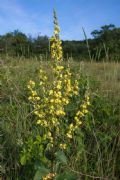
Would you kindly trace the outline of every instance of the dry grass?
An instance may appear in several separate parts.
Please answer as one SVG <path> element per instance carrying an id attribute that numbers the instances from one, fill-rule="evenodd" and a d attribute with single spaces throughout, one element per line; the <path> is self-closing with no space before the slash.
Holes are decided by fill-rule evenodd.
<path id="1" fill-rule="evenodd" d="M 116 97 L 120 96 L 120 63 L 114 62 L 102 62 L 98 63 L 94 62 L 77 62 L 73 61 L 71 62 L 70 62 L 72 67 L 73 67 L 76 69 L 80 69 L 81 72 L 89 77 L 93 78 L 96 81 L 100 84 L 100 88 L 99 89 L 101 94 L 106 96 L 107 95 L 113 96 Z M 1 69 L 4 69 L 7 73 L 7 71 L 11 72 L 12 71 L 14 75 L 14 80 L 16 76 L 17 80 L 19 77 L 24 78 L 26 74 L 28 77 L 33 73 L 39 69 L 41 62 L 38 60 L 34 58 L 34 59 L 27 60 L 25 59 L 14 59 L 10 60 L 9 58 L 5 60 L 1 60 Z M 44 64 L 49 63 L 51 62 L 45 62 L 45 61 L 41 63 Z M 49 72 L 49 69 L 48 70 Z"/>
<path id="2" fill-rule="evenodd" d="M 78 68 L 80 68 L 81 72 L 86 75 L 91 77 L 100 83 L 100 87 L 99 89 L 101 94 L 106 96 L 107 95 L 113 97 L 119 97 L 120 95 L 120 63 L 114 62 L 102 62 L 98 63 L 94 62 L 76 62 L 71 62 L 72 66 L 74 66 Z"/>

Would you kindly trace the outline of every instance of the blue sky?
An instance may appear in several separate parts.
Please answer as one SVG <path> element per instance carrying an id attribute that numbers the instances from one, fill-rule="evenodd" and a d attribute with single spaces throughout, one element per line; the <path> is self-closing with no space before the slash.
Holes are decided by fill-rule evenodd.
<path id="1" fill-rule="evenodd" d="M 92 37 L 90 34 L 92 30 L 97 29 L 103 25 L 112 23 L 119 27 L 120 27 L 120 0 L 0 0 L 0 34 L 4 34 L 4 33 L 18 29 L 22 31 L 28 35 L 37 36 L 38 34 L 51 36 L 53 33 L 53 7 L 57 10 L 59 22 L 61 30 L 61 39 L 66 39 L 73 40 L 71 39 L 79 40 L 84 38 L 82 30 L 83 26 L 88 37 Z"/>

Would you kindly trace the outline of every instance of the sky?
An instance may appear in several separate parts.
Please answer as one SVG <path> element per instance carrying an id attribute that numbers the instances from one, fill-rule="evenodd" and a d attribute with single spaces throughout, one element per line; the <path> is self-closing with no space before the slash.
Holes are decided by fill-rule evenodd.
<path id="1" fill-rule="evenodd" d="M 68 40 L 80 40 L 84 39 L 84 35 L 82 30 L 82 26 L 84 28 L 88 38 L 91 38 L 91 32 L 96 29 L 98 29 L 102 26 L 107 24 L 113 24 L 120 28 L 120 0 L 0 0 L 0 36 L 7 32 L 11 32 L 17 29 L 25 33 L 34 37 L 38 35 L 45 35 L 49 36 L 49 37 L 53 35 L 53 8 L 55 8 L 57 12 L 59 24 L 61 30 L 60 35 L 61 39 Z"/>

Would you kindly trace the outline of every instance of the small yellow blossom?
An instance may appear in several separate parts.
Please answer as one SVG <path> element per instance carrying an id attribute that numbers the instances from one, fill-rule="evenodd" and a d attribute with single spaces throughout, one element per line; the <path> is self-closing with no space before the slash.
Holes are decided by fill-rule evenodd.
<path id="1" fill-rule="evenodd" d="M 49 95 L 52 95 L 53 94 L 53 90 L 50 90 L 49 93 Z"/>
<path id="2" fill-rule="evenodd" d="M 66 135 L 69 139 L 72 139 L 72 134 L 68 132 Z"/>
<path id="3" fill-rule="evenodd" d="M 48 133 L 48 137 L 51 137 L 52 135 L 50 131 Z"/>
<path id="4" fill-rule="evenodd" d="M 56 175 L 56 173 L 50 173 L 48 174 L 41 179 L 43 180 L 53 180 L 53 179 Z"/>
<path id="5" fill-rule="evenodd" d="M 83 109 L 83 113 L 87 114 L 88 112 L 88 110 L 86 108 L 84 111 Z"/>
<path id="6" fill-rule="evenodd" d="M 75 126 L 71 123 L 69 127 L 71 129 L 75 128 L 73 127 Z"/>
<path id="7" fill-rule="evenodd" d="M 43 121 L 39 120 L 38 119 L 37 124 L 41 124 L 42 122 Z"/>
<path id="8" fill-rule="evenodd" d="M 32 96 L 37 96 L 37 92 L 33 90 L 30 92 L 32 92 Z"/>
<path id="9" fill-rule="evenodd" d="M 56 70 L 63 70 L 65 68 L 62 66 L 57 66 Z"/>
<path id="10" fill-rule="evenodd" d="M 65 144 L 60 144 L 60 148 L 62 149 L 66 149 L 67 147 L 67 145 Z"/>
<path id="11" fill-rule="evenodd" d="M 50 102 L 53 103 L 54 101 L 54 99 L 51 99 Z"/>
<path id="12" fill-rule="evenodd" d="M 37 96 L 36 98 L 35 96 L 35 100 L 39 101 L 40 99 L 41 98 Z"/>
<path id="13" fill-rule="evenodd" d="M 56 88 L 59 89 L 61 89 L 62 88 L 60 84 L 58 84 Z"/>
<path id="14" fill-rule="evenodd" d="M 42 80 L 39 84 L 40 86 L 44 84 L 43 83 Z"/>
<path id="15" fill-rule="evenodd" d="M 30 79 L 29 84 L 33 89 L 35 86 L 35 82 L 31 80 Z"/>

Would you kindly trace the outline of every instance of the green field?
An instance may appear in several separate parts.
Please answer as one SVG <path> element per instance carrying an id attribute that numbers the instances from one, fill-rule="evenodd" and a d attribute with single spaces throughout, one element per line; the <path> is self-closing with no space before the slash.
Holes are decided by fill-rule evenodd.
<path id="1" fill-rule="evenodd" d="M 106 62 L 102 62 L 98 63 L 94 62 L 77 62 L 73 60 L 69 62 L 71 68 L 73 72 L 77 73 L 84 78 L 88 79 L 91 92 L 92 101 L 91 103 L 92 105 L 90 110 L 92 115 L 85 124 L 81 131 L 83 137 L 80 146 L 80 150 L 78 158 L 73 154 L 68 157 L 67 164 L 63 165 L 65 172 L 69 172 L 77 177 L 73 179 L 83 179 L 87 180 L 92 179 L 103 179 L 118 180 L 120 177 L 120 155 L 119 157 L 120 149 L 120 133 L 119 129 L 120 125 L 120 63 L 111 62 L 113 63 Z M 25 139 L 29 134 L 32 128 L 31 115 L 30 108 L 30 104 L 28 100 L 29 93 L 27 87 L 28 82 L 30 79 L 37 80 L 37 76 L 39 69 L 41 65 L 45 67 L 49 75 L 52 75 L 49 68 L 51 63 L 50 61 L 41 61 L 36 58 L 30 59 L 18 58 L 14 59 L 14 58 L 7 57 L 5 58 L 1 58 L 0 61 L 1 65 L 0 70 L 1 79 L 0 84 L 1 88 L 1 92 L 0 101 L 1 99 L 0 114 L 1 119 L 0 122 L 0 132 L 1 140 L 0 151 L 1 166 L 0 164 L 1 172 L 1 179 L 11 179 L 15 180 L 19 179 L 23 180 L 32 179 L 31 175 L 28 174 L 30 166 L 21 166 L 19 155 L 21 150 L 21 146 Z M 66 60 L 66 62 L 62 64 L 67 64 Z M 72 180 L 72 175 L 71 176 L 71 180 Z"/>

